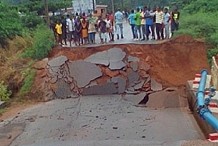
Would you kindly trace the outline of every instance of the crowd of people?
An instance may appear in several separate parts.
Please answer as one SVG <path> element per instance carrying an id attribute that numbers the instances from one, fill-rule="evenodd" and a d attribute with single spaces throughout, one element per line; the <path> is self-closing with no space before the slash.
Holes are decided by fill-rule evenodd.
<path id="1" fill-rule="evenodd" d="M 131 13 L 123 12 L 119 9 L 114 13 L 108 13 L 105 18 L 98 16 L 96 11 L 92 14 L 87 15 L 83 12 L 80 16 L 77 12 L 75 15 L 66 15 L 66 18 L 63 16 L 56 22 L 51 23 L 51 27 L 54 32 L 55 37 L 56 41 L 59 45 L 67 45 L 68 41 L 71 47 L 73 45 L 94 44 L 96 43 L 96 34 L 100 34 L 98 36 L 100 39 L 100 43 L 106 43 L 115 41 L 115 35 L 117 39 L 122 39 L 127 36 L 124 36 L 123 23 L 127 23 L 124 20 L 126 19 L 130 26 L 129 29 L 131 29 L 132 35 L 132 40 L 142 40 L 140 41 L 149 40 L 158 40 L 169 39 L 179 27 L 179 19 L 180 15 L 179 10 L 175 9 L 171 12 L 169 12 L 168 8 L 161 9 L 160 7 L 156 7 L 155 9 L 151 9 L 145 6 L 143 9 L 138 8 L 135 10 L 131 10 Z"/>

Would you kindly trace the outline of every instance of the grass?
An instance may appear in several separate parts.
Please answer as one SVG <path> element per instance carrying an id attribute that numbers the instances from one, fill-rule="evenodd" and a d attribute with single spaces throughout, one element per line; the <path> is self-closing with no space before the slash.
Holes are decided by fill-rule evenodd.
<path id="1" fill-rule="evenodd" d="M 22 73 L 22 74 L 25 76 L 24 81 L 19 94 L 21 95 L 21 96 L 26 94 L 31 91 L 32 86 L 34 82 L 34 79 L 36 75 L 36 71 L 34 69 L 28 68 Z"/>

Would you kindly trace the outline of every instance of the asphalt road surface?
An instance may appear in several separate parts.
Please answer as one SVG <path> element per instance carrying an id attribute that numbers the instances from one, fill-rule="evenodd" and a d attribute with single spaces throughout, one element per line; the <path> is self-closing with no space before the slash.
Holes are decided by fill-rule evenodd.
<path id="1" fill-rule="evenodd" d="M 111 96 L 88 96 L 75 99 L 56 100 L 40 104 L 23 111 L 14 117 L 0 123 L 0 139 L 7 135 L 9 140 L 14 138 L 13 133 L 17 130 L 19 132 L 10 146 L 179 146 L 187 140 L 201 139 L 203 138 L 193 117 L 186 109 L 176 108 L 155 109 L 143 107 L 135 107 L 130 101 L 122 99 L 122 96 L 116 95 Z"/>

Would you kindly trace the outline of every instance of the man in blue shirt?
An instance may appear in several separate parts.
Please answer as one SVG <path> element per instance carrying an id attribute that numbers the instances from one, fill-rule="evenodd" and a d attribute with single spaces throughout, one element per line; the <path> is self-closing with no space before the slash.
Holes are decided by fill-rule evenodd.
<path id="1" fill-rule="evenodd" d="M 115 14 L 115 27 L 117 35 L 117 39 L 119 39 L 119 35 L 121 35 L 121 39 L 125 38 L 123 36 L 123 22 L 124 16 L 122 12 L 121 12 L 119 8 L 118 10 Z"/>
<path id="2" fill-rule="evenodd" d="M 154 16 L 150 14 L 153 13 L 148 9 L 146 10 L 145 11 L 146 25 L 146 39 L 149 40 L 149 36 L 151 32 L 152 33 L 152 40 L 156 39 L 155 38 L 154 27 Z M 151 28 L 151 31 L 150 30 Z"/>
<path id="3" fill-rule="evenodd" d="M 133 38 L 134 39 L 136 39 L 136 35 L 135 32 L 136 34 L 135 29 L 135 17 L 136 13 L 135 15 L 134 10 L 131 10 L 131 14 L 128 16 L 128 20 L 131 27 Z"/>

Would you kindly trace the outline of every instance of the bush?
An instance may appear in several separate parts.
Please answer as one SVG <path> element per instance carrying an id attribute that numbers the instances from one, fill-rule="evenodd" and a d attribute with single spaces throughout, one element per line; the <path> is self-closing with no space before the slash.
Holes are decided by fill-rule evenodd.
<path id="1" fill-rule="evenodd" d="M 35 59 L 41 59 L 45 58 L 48 54 L 50 50 L 51 50 L 55 43 L 55 41 L 54 36 L 52 32 L 47 26 L 43 25 L 38 25 L 36 29 L 33 33 L 33 42 L 32 46 L 26 49 L 23 55 L 25 57 L 29 57 Z"/>
<path id="2" fill-rule="evenodd" d="M 3 84 L 5 83 L 2 81 L 0 83 L 0 99 L 1 101 L 5 101 L 9 100 L 9 99 L 11 95 L 11 91 L 8 91 L 7 86 Z"/>
<path id="3" fill-rule="evenodd" d="M 0 44 L 4 46 L 6 44 L 6 40 L 7 38 L 11 38 L 17 35 L 21 35 L 22 33 L 22 29 L 23 29 L 20 17 L 19 18 L 18 12 L 14 9 L 1 3 L 0 4 L 0 23 Z"/>
<path id="4" fill-rule="evenodd" d="M 24 82 L 21 88 L 20 93 L 22 95 L 23 95 L 31 91 L 32 86 L 34 82 L 35 74 L 36 76 L 36 71 L 32 69 L 28 68 L 22 73 L 25 79 L 24 78 Z"/>
<path id="5" fill-rule="evenodd" d="M 39 24 L 43 24 L 43 22 L 44 22 L 42 18 L 38 16 L 39 15 L 33 12 L 26 14 L 23 16 L 21 18 L 23 26 L 29 29 L 35 29 Z"/>
<path id="6" fill-rule="evenodd" d="M 204 0 L 197 0 L 193 1 L 188 5 L 184 8 L 184 11 L 189 12 L 187 13 L 193 14 L 199 12 L 207 13 L 210 12 L 217 12 L 217 8 L 218 2 L 217 0 L 208 0 L 210 1 Z"/>
<path id="7" fill-rule="evenodd" d="M 202 38 L 209 38 L 212 34 L 216 33 L 216 30 L 218 30 L 218 24 L 217 15 L 218 13 L 213 14 L 211 13 L 204 13 L 198 12 L 200 13 L 192 14 L 194 15 L 186 14 L 184 13 L 181 19 L 181 23 L 180 30 L 177 32 L 180 33 L 185 33 L 183 32 L 190 34 L 195 37 Z M 211 17 L 208 17 L 209 16 Z"/>

